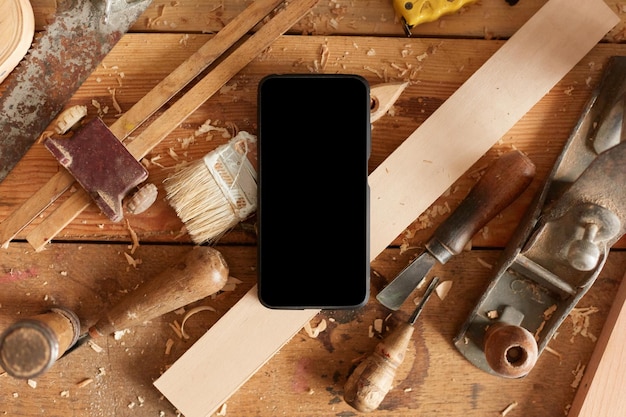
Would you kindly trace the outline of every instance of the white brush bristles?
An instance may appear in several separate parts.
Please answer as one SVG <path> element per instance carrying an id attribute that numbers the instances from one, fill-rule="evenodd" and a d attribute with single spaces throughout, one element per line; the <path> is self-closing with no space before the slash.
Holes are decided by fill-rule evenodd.
<path id="1" fill-rule="evenodd" d="M 202 159 L 194 162 L 165 180 L 166 198 L 184 224 L 192 240 L 197 244 L 213 242 L 256 210 L 256 172 L 248 159 L 249 154 L 256 155 L 250 148 L 256 149 L 256 137 L 241 131 L 237 136 L 207 155 Z"/>

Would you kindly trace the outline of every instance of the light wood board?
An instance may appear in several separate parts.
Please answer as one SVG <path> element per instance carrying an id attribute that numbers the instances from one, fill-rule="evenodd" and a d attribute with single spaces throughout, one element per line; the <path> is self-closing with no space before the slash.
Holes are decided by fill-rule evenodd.
<path id="1" fill-rule="evenodd" d="M 620 19 L 602 1 L 576 0 L 550 0 L 449 99 L 370 175 L 371 199 L 371 256 L 372 260 L 463 173 L 477 160 L 562 78 L 566 75 Z M 236 304 L 226 316 L 155 382 L 155 386 L 187 417 L 204 417 L 212 414 L 292 337 L 295 329 L 301 328 L 317 311 L 273 311 L 265 308 L 257 301 L 254 287 L 240 303 Z M 247 346 L 245 363 L 241 363 L 242 355 L 232 355 L 234 346 Z M 229 368 L 226 374 L 215 370 L 215 363 L 240 364 Z M 255 333 L 258 325 L 272 321 L 270 333 Z M 422 185 L 419 193 L 414 190 L 416 184 Z"/>
<path id="2" fill-rule="evenodd" d="M 626 278 L 623 278 L 610 310 L 603 328 L 579 386 L 568 416 L 573 417 L 613 417 L 626 415 L 626 398 L 623 393 L 626 386 Z"/>

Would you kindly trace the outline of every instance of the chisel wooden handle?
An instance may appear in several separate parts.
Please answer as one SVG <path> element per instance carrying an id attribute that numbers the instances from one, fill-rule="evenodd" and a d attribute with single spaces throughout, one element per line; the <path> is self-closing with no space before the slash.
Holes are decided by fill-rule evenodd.
<path id="1" fill-rule="evenodd" d="M 126 329 L 169 312 L 206 297 L 220 290 L 226 283 L 229 273 L 229 268 L 220 252 L 210 247 L 198 246 L 193 249 L 180 261 L 153 278 L 147 281 L 103 314 L 101 318 L 89 330 L 90 337 L 96 337 L 106 335 L 121 330 Z"/>
<path id="2" fill-rule="evenodd" d="M 453 255 L 459 254 L 474 235 L 501 211 L 515 200 L 530 184 L 535 174 L 536 168 L 530 159 L 520 151 L 515 150 L 502 155 L 491 165 L 454 212 L 438 227 L 433 236 L 425 246 L 437 260 L 443 264 Z"/>

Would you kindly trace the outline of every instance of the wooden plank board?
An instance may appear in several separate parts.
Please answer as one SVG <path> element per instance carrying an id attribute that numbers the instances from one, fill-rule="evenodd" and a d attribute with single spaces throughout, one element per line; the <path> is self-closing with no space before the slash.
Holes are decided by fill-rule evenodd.
<path id="1" fill-rule="evenodd" d="M 626 385 L 626 276 L 622 281 L 609 312 L 602 331 L 598 339 L 590 360 L 586 367 L 571 408 L 567 417 L 613 417 L 626 415 L 626 398 L 623 393 Z"/>
<path id="2" fill-rule="evenodd" d="M 408 139 L 370 175 L 372 208 L 371 253 L 372 260 L 446 189 L 505 133 L 569 71 L 620 19 L 601 1 L 577 0 L 551 0 L 500 49 L 456 92 Z M 251 289 L 243 300 L 232 308 L 227 317 L 221 319 L 215 333 L 211 330 L 155 382 L 155 386 L 187 417 L 209 416 L 293 336 L 293 328 L 302 327 L 317 311 L 271 311 L 255 301 L 255 289 Z M 246 364 L 228 369 L 228 385 L 224 380 L 224 375 L 214 371 L 211 365 L 214 360 L 236 364 L 241 361 L 241 356 L 231 356 L 233 346 L 248 345 Z M 253 336 L 255 327 L 272 319 L 274 332 Z M 415 193 L 414 187 L 427 178 L 433 189 Z M 207 401 L 207 393 L 221 392 L 213 397 L 219 401 Z M 244 338 L 230 337 L 234 328 Z M 258 355 L 255 347 L 259 345 L 266 346 Z M 409 197 L 406 193 L 423 194 L 418 198 Z M 228 343 L 213 343 L 219 340 L 228 340 Z"/>

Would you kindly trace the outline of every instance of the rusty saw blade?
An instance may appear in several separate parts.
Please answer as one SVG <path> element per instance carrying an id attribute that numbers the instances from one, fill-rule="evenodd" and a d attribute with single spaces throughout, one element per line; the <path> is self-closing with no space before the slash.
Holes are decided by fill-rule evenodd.
<path id="1" fill-rule="evenodd" d="M 152 0 L 58 0 L 57 13 L 52 23 L 46 27 L 43 35 L 37 39 L 24 60 L 5 80 L 3 84 L 6 88 L 0 98 L 0 182 L 4 179 L 62 109 L 79 87 L 96 68 L 122 36 L 145 10 Z"/>

